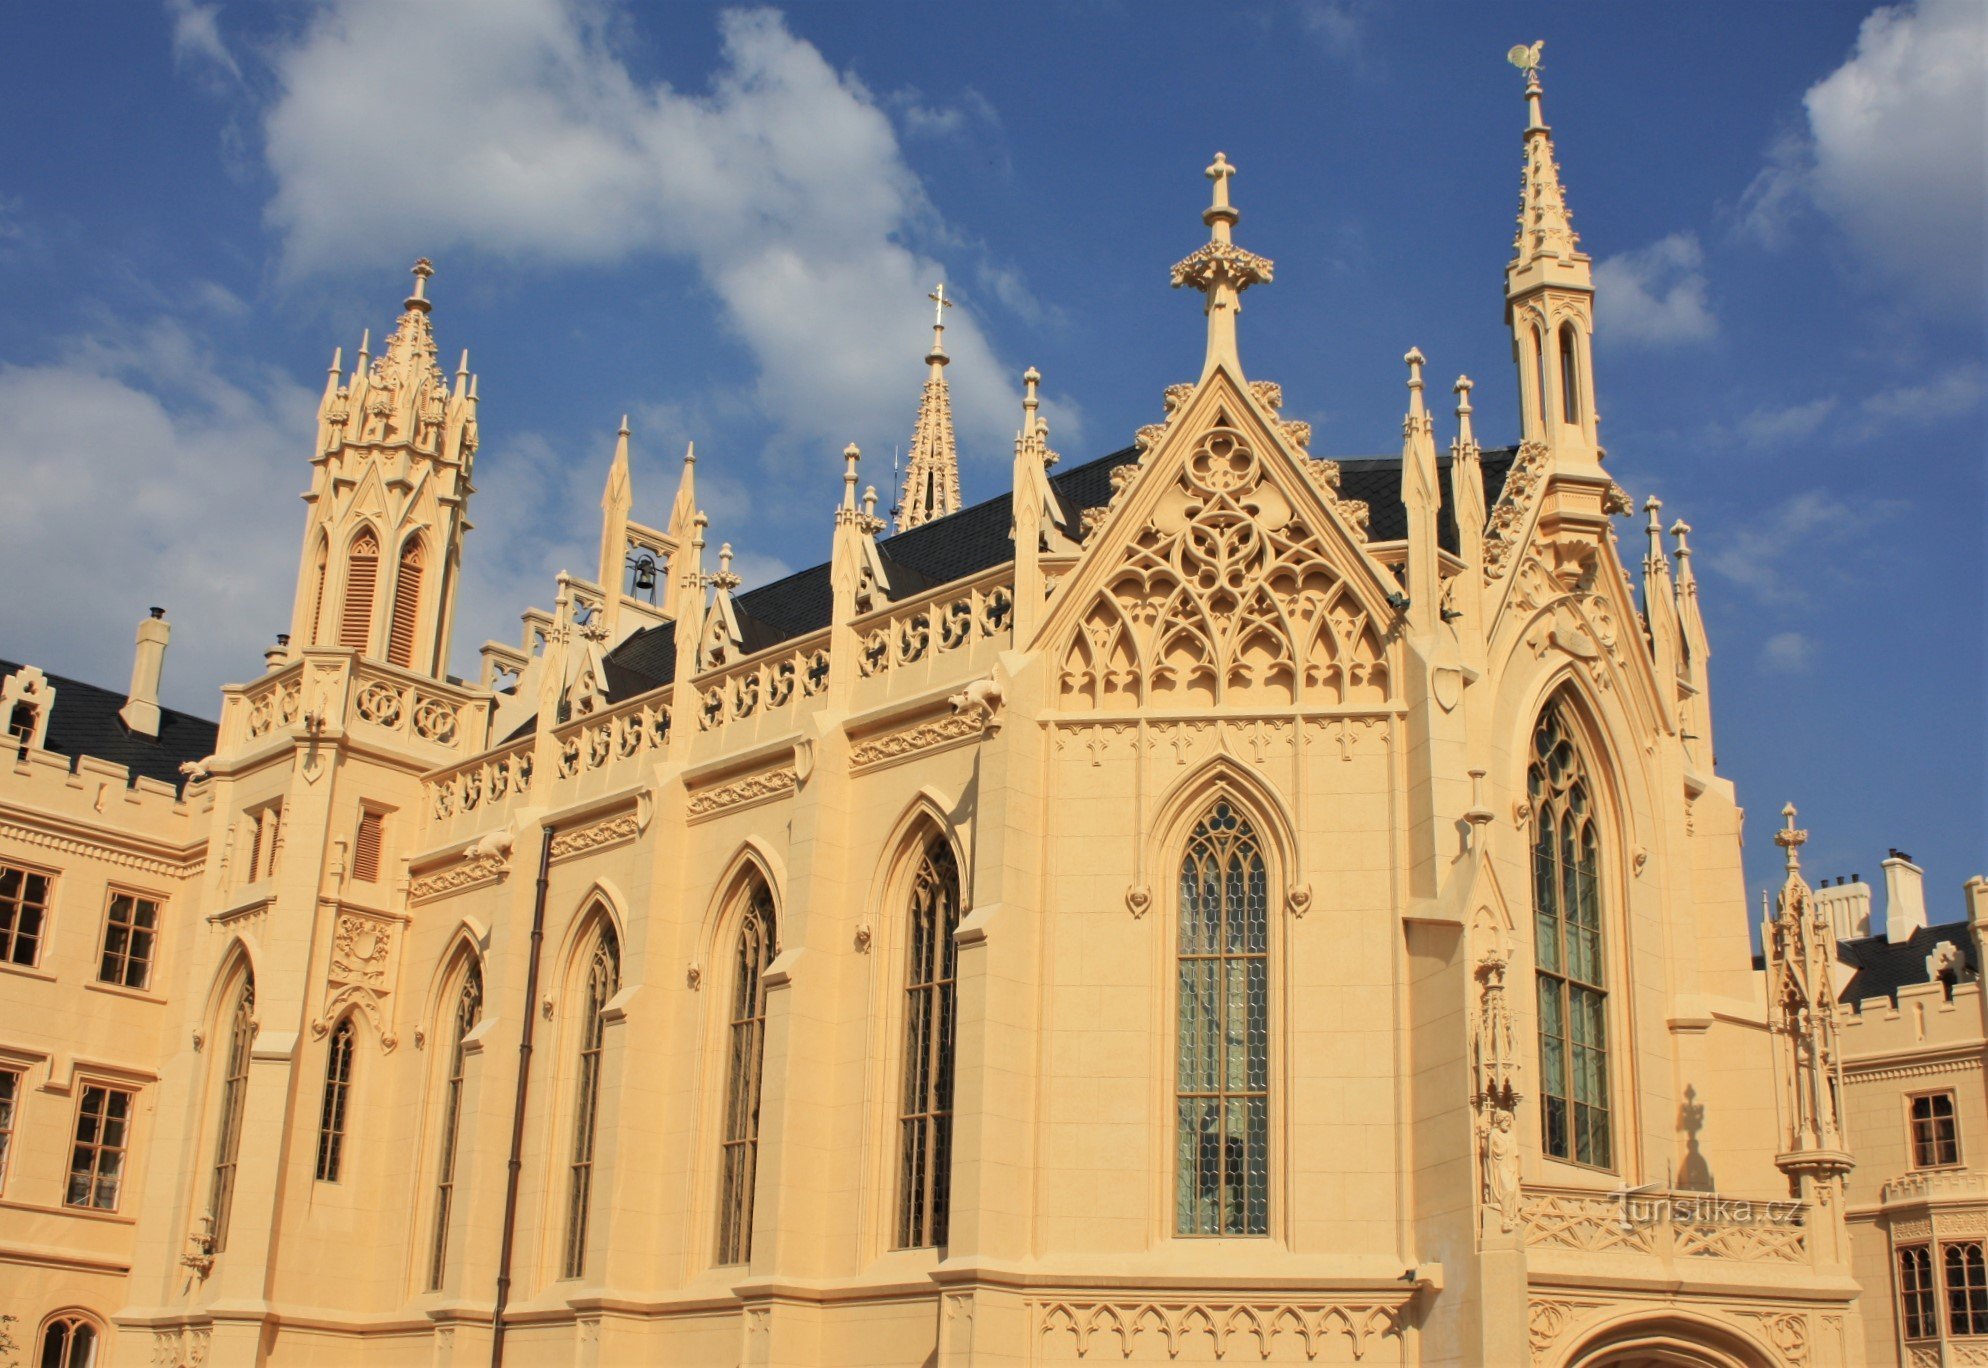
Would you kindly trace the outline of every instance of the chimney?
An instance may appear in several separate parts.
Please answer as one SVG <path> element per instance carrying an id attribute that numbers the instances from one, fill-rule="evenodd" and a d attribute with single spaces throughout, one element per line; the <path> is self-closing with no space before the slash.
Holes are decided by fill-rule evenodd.
<path id="1" fill-rule="evenodd" d="M 1847 879 L 1831 884 L 1827 883 L 1814 893 L 1817 910 L 1828 917 L 1834 939 L 1841 940 L 1860 939 L 1870 935 L 1871 907 L 1871 889 L 1859 880 Z"/>
<path id="2" fill-rule="evenodd" d="M 166 647 L 170 636 L 170 626 L 164 619 L 165 609 L 156 606 L 151 608 L 149 617 L 139 623 L 129 696 L 119 715 L 128 729 L 134 733 L 157 738 L 161 717 L 158 696 Z"/>
<path id="3" fill-rule="evenodd" d="M 1904 853 L 1894 848 L 1882 863 L 1885 873 L 1887 897 L 1887 940 L 1891 943 L 1902 943 L 1927 924 L 1922 870 Z"/>

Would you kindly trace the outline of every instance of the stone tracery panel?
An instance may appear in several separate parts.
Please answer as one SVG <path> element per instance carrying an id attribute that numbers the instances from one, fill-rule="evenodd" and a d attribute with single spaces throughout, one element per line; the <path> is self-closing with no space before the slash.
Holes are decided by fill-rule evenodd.
<path id="1" fill-rule="evenodd" d="M 1305 704 L 1330 706 L 1386 703 L 1391 693 L 1382 630 L 1321 551 L 1318 532 L 1269 474 L 1245 435 L 1218 414 L 1086 610 L 1063 652 L 1060 673 L 1061 702 L 1069 708 L 1130 708 L 1164 700 L 1188 707 Z"/>

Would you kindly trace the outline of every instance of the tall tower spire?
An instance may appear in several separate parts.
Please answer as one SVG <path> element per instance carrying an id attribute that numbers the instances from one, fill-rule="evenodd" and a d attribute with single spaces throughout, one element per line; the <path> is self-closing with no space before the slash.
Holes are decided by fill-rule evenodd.
<path id="1" fill-rule="evenodd" d="M 1228 183 L 1236 169 L 1219 150 L 1205 173 L 1213 184 L 1211 205 L 1201 216 L 1212 232 L 1209 242 L 1173 267 L 1170 278 L 1174 287 L 1189 286 L 1204 292 L 1208 328 L 1203 380 L 1220 364 L 1225 364 L 1240 382 L 1242 375 L 1237 347 L 1236 319 L 1241 309 L 1240 294 L 1251 285 L 1272 281 L 1274 265 L 1270 260 L 1234 245 L 1231 234 L 1240 212 L 1231 204 Z"/>
<path id="2" fill-rule="evenodd" d="M 943 347 L 944 309 L 953 306 L 941 282 L 928 297 L 935 303 L 932 346 L 925 359 L 929 368 L 914 429 L 897 523 L 899 532 L 958 511 L 961 505 L 955 436 L 944 369 L 950 360 Z"/>
<path id="3" fill-rule="evenodd" d="M 344 376 L 336 355 L 321 401 L 303 551 L 291 627 L 292 647 L 342 647 L 417 673 L 439 676 L 446 668 L 474 455 L 478 444 L 476 384 L 464 352 L 453 391 L 439 366 L 426 289 L 434 267 L 424 258 L 413 265 L 414 285 L 395 328 L 377 359 L 362 339 L 354 372 Z"/>
<path id="4" fill-rule="evenodd" d="M 1524 72 L 1528 120 L 1524 135 L 1525 166 L 1513 259 L 1506 270 L 1507 323 L 1513 329 L 1515 357 L 1519 363 L 1523 436 L 1550 448 L 1562 466 L 1592 465 L 1598 457 L 1590 346 L 1593 324 L 1593 287 L 1590 256 L 1580 250 L 1563 189 L 1550 129 L 1543 118 L 1543 91 L 1539 74 L 1543 43 L 1514 47 L 1507 58 Z"/>

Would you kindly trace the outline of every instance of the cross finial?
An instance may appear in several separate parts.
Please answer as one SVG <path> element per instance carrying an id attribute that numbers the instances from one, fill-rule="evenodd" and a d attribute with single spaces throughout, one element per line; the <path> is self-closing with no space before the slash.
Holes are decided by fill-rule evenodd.
<path id="1" fill-rule="evenodd" d="M 954 306 L 954 301 L 945 297 L 944 285 L 941 281 L 928 296 L 935 304 L 934 327 L 940 329 L 944 328 L 943 309 Z"/>
<path id="2" fill-rule="evenodd" d="M 1205 174 L 1213 183 L 1213 208 L 1226 209 L 1230 207 L 1228 182 L 1235 172 L 1235 168 L 1227 161 L 1225 153 L 1218 151 L 1215 155 L 1214 162 L 1206 169 Z"/>
<path id="3" fill-rule="evenodd" d="M 1781 811 L 1784 821 L 1784 828 L 1774 834 L 1774 842 L 1787 851 L 1787 868 L 1791 873 L 1799 869 L 1798 851 L 1808 838 L 1807 831 L 1794 826 L 1797 810 L 1792 803 L 1787 803 Z"/>

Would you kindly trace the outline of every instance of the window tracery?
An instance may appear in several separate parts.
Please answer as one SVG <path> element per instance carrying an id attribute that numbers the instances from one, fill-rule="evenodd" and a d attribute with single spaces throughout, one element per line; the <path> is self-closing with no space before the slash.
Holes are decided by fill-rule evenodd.
<path id="1" fill-rule="evenodd" d="M 78 1315 L 63 1315 L 50 1320 L 43 1328 L 38 1364 L 40 1368 L 93 1368 L 97 1361 L 97 1328 L 92 1322 Z"/>
<path id="2" fill-rule="evenodd" d="M 1066 707 L 1132 708 L 1164 696 L 1190 707 L 1246 702 L 1339 704 L 1386 701 L 1390 688 L 1381 635 L 1357 596 L 1319 550 L 1320 540 L 1292 499 L 1268 474 L 1246 436 L 1218 414 L 1123 555 L 1123 562 L 1087 608 L 1062 656 L 1061 693 Z"/>
<path id="3" fill-rule="evenodd" d="M 1600 903 L 1600 838 L 1591 781 L 1563 704 L 1555 703 L 1543 711 L 1534 733 L 1527 785 L 1533 812 L 1533 902 L 1541 1064 L 1542 1144 L 1547 1155 L 1601 1168 L 1612 1167 L 1608 1088 L 1607 1008 Z"/>
<path id="4" fill-rule="evenodd" d="M 736 970 L 729 1035 L 728 1070 L 722 1147 L 717 1259 L 720 1264 L 742 1264 L 750 1260 L 763 1066 L 766 1001 L 764 974 L 776 952 L 776 923 L 771 891 L 764 882 L 755 881 L 743 914 L 735 949 Z"/>
<path id="5" fill-rule="evenodd" d="M 896 1244 L 902 1248 L 945 1245 L 948 1238 L 956 1012 L 957 932 L 961 905 L 959 871 L 951 846 L 941 835 L 928 839 L 915 871 L 911 886 L 905 1003 L 905 1056 L 900 1113 L 899 1192 Z"/>
<path id="6" fill-rule="evenodd" d="M 569 1169 L 566 1233 L 561 1277 L 576 1278 L 584 1274 L 596 1150 L 602 1059 L 605 1037 L 605 1009 L 619 988 L 620 959 L 618 941 L 612 927 L 603 920 L 587 963 L 581 1016 L 578 1065 L 574 1101 L 574 1122 Z"/>
<path id="7" fill-rule="evenodd" d="M 1226 798 L 1218 799 L 1193 829 L 1180 865 L 1177 963 L 1176 1170 L 1175 1231 L 1181 1235 L 1267 1235 L 1269 1187 L 1268 1140 L 1268 874 L 1258 836 L 1245 816 Z"/>

